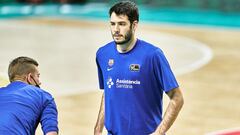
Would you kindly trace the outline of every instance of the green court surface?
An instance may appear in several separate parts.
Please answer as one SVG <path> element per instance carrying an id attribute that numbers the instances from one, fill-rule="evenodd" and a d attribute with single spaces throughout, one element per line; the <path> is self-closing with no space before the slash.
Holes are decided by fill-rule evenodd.
<path id="1" fill-rule="evenodd" d="M 180 24 L 189 25 L 187 24 L 193 25 L 216 26 L 227 27 L 240 28 L 240 12 L 226 12 L 215 10 L 186 9 L 176 8 L 156 8 L 141 5 L 139 9 L 140 9 L 140 20 L 144 22 L 159 23 L 167 23 Z M 0 5 L 0 19 L 12 18 L 33 17 L 52 17 L 72 19 L 83 19 L 106 20 L 108 17 L 108 13 L 107 15 L 110 4 L 90 3 L 83 5 L 68 5 L 52 4 L 36 5 L 16 4 Z"/>

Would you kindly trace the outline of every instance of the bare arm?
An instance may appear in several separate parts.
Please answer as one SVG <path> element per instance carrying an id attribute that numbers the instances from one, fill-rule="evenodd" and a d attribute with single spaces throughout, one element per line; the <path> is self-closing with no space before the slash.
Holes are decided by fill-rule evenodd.
<path id="1" fill-rule="evenodd" d="M 172 125 L 177 117 L 182 107 L 184 102 L 182 94 L 180 89 L 178 88 L 176 88 L 168 92 L 167 93 L 168 97 L 169 95 L 170 101 L 163 117 L 163 119 L 161 123 L 153 134 L 154 135 L 164 135 Z"/>
<path id="2" fill-rule="evenodd" d="M 105 101 L 104 94 L 103 92 L 101 103 L 99 112 L 98 117 L 94 130 L 94 135 L 101 135 L 103 130 L 104 124 L 104 115 Z"/>
<path id="3" fill-rule="evenodd" d="M 58 135 L 58 133 L 54 131 L 53 132 L 49 132 L 45 135 Z"/>

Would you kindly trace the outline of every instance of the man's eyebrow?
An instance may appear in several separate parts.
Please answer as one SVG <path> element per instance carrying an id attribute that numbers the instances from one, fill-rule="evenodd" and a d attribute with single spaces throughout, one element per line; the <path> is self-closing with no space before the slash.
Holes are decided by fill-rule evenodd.
<path id="1" fill-rule="evenodd" d="M 110 21 L 110 23 L 127 23 L 124 21 L 117 21 L 119 22 Z"/>

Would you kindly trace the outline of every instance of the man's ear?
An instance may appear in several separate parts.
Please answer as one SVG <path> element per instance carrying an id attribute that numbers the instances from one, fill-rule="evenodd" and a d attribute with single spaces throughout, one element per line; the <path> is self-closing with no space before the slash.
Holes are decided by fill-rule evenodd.
<path id="1" fill-rule="evenodd" d="M 133 20 L 132 27 L 134 31 L 135 32 L 137 28 L 138 24 L 138 21 L 135 20 L 134 22 Z"/>
<path id="2" fill-rule="evenodd" d="M 27 82 L 31 84 L 32 80 L 31 75 L 33 74 L 29 73 L 28 73 L 26 77 Z"/>

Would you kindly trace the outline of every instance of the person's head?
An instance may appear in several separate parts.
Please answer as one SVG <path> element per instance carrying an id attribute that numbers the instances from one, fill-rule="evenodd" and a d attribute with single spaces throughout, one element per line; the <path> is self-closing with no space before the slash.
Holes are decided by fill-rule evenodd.
<path id="1" fill-rule="evenodd" d="M 10 82 L 17 81 L 17 80 L 26 82 L 26 83 L 37 86 L 38 88 L 40 84 L 41 84 L 39 78 L 40 74 L 38 68 L 38 63 L 37 61 L 33 59 L 28 57 L 25 57 L 21 56 L 23 57 L 18 57 L 11 61 L 8 68 L 8 74 Z"/>
<path id="2" fill-rule="evenodd" d="M 124 44 L 131 40 L 134 36 L 137 25 L 139 21 L 139 13 L 136 4 L 130 1 L 121 1 L 112 6 L 109 11 L 110 21 L 110 25 L 112 36 L 114 40 L 117 44 Z"/>

